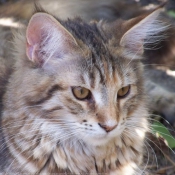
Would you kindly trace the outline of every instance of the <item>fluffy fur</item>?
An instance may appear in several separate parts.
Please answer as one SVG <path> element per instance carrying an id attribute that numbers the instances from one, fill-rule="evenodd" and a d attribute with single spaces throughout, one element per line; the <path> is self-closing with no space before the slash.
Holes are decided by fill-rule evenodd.
<path id="1" fill-rule="evenodd" d="M 141 61 L 142 56 L 142 52 L 138 52 L 139 48 L 135 48 L 131 43 L 138 42 L 141 47 L 144 47 L 144 40 L 149 39 L 148 33 L 157 25 L 158 11 L 146 16 L 126 21 L 116 21 L 109 23 L 102 21 L 88 24 L 79 18 L 63 21 L 52 16 L 44 12 L 40 12 L 33 15 L 25 31 L 15 36 L 15 43 L 17 52 L 15 56 L 16 60 L 14 70 L 9 79 L 3 101 L 2 128 L 5 139 L 5 147 L 9 149 L 8 162 L 1 172 L 8 174 L 14 173 L 49 174 L 53 173 L 84 174 L 92 174 L 105 173 L 109 175 L 113 175 L 117 174 L 124 175 L 142 174 L 145 170 L 140 168 L 143 154 L 145 134 L 148 129 L 147 116 L 148 118 L 147 102 L 142 74 L 143 70 Z M 92 99 L 88 101 L 77 100 L 73 95 L 71 87 L 79 86 L 84 87 L 90 90 L 92 94 Z M 124 98 L 120 99 L 116 96 L 120 89 L 130 85 L 130 93 Z M 103 125 L 112 127 L 116 124 L 115 128 L 109 132 L 100 126 Z M 149 24 L 141 34 L 140 25 L 145 25 Z M 156 35 L 163 31 L 160 25 L 160 30 L 155 29 Z M 136 41 L 133 36 L 137 36 L 138 32 L 138 37 Z M 125 53 L 132 53 L 132 56 Z"/>

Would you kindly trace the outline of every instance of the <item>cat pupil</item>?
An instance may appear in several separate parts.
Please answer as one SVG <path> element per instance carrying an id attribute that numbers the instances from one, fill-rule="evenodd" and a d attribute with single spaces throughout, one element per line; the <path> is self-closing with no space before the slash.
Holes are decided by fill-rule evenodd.
<path id="1" fill-rule="evenodd" d="M 80 92 L 82 96 L 85 92 L 84 89 L 81 89 Z"/>

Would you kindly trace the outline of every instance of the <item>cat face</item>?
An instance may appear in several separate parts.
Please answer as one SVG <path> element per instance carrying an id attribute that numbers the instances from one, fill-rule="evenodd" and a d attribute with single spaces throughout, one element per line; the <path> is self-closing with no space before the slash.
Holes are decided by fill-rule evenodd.
<path id="1" fill-rule="evenodd" d="M 145 97 L 142 80 L 142 66 L 140 59 L 143 52 L 143 43 L 150 32 L 153 37 L 152 28 L 157 28 L 158 24 L 154 22 L 160 12 L 156 11 L 147 17 L 133 20 L 123 23 L 119 22 L 110 24 L 100 22 L 98 23 L 87 24 L 79 19 L 64 21 L 59 21 L 50 15 L 45 13 L 36 13 L 31 19 L 28 25 L 25 37 L 20 35 L 21 40 L 16 42 L 22 42 L 18 55 L 18 59 L 14 73 L 11 78 L 8 88 L 8 92 L 5 97 L 5 106 L 8 110 L 8 116 L 3 120 L 4 124 L 11 125 L 14 121 L 17 125 L 11 130 L 6 132 L 10 135 L 15 131 L 23 134 L 23 138 L 16 136 L 13 141 L 17 143 L 30 141 L 30 144 L 25 144 L 25 150 L 29 149 L 34 150 L 38 141 L 46 138 L 50 141 L 48 145 L 51 150 L 57 145 L 72 140 L 76 142 L 82 142 L 88 145 L 93 145 L 97 146 L 107 144 L 111 141 L 124 136 L 123 133 L 132 137 L 132 132 L 141 128 L 144 130 L 144 126 L 137 128 L 141 123 L 147 125 L 146 119 L 147 113 L 145 106 Z M 30 139 L 36 136 L 32 145 Z M 15 88 L 15 93 L 11 90 Z M 18 111 L 16 114 L 12 111 Z M 113 30 L 118 27 L 118 30 Z"/>
<path id="2" fill-rule="evenodd" d="M 141 70 L 141 64 L 134 62 L 130 64 L 128 59 L 124 65 L 118 64 L 119 60 L 115 63 L 108 59 L 108 64 L 113 65 L 113 70 L 108 69 L 103 66 L 99 67 L 98 63 L 93 65 L 88 68 L 87 61 L 93 58 L 86 58 L 83 63 L 83 59 L 74 62 L 68 61 L 64 66 L 64 62 L 58 69 L 58 71 L 54 77 L 54 83 L 47 92 L 48 92 L 50 98 L 44 97 L 43 99 L 39 99 L 32 105 L 38 105 L 37 101 L 41 102 L 41 111 L 45 111 L 45 115 L 40 117 L 45 119 L 50 123 L 48 127 L 52 128 L 53 123 L 53 129 L 47 129 L 55 133 L 57 138 L 60 138 L 60 132 L 69 134 L 73 137 L 84 141 L 89 144 L 93 144 L 97 145 L 106 143 L 110 140 L 120 135 L 125 127 L 125 122 L 128 118 L 132 118 L 138 110 L 139 106 L 138 104 L 142 102 L 143 98 L 141 77 L 136 76 Z M 131 66 L 132 66 L 138 69 L 135 73 L 131 68 Z M 124 61 L 124 57 L 120 59 Z M 48 121 L 51 117 L 52 121 Z"/>

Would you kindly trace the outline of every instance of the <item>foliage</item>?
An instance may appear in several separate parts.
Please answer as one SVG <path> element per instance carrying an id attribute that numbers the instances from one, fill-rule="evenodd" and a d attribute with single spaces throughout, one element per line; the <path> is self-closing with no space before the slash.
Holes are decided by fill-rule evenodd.
<path id="1" fill-rule="evenodd" d="M 168 13 L 167 14 L 171 17 L 175 18 L 175 11 L 174 10 L 170 10 L 166 12 Z"/>
<path id="2" fill-rule="evenodd" d="M 172 149 L 175 148 L 175 139 L 171 134 L 167 128 L 161 123 L 158 121 L 154 121 L 152 125 L 152 130 L 154 134 L 158 137 L 162 137 L 167 145 Z"/>

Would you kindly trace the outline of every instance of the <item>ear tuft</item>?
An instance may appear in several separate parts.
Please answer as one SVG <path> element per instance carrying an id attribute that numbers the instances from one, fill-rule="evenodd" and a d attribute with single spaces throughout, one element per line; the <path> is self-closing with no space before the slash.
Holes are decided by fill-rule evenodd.
<path id="1" fill-rule="evenodd" d="M 139 57 L 143 54 L 144 50 L 144 45 L 146 44 L 150 44 L 158 42 L 166 37 L 160 34 L 168 28 L 168 27 L 164 22 L 158 19 L 161 11 L 161 9 L 158 9 L 147 16 L 127 31 L 123 36 L 120 41 L 120 45 L 125 48 L 126 55 L 127 54 L 131 54 L 135 56 L 135 58 L 138 58 L 139 55 Z"/>
<path id="2" fill-rule="evenodd" d="M 29 22 L 26 33 L 27 44 L 26 47 L 26 53 L 29 59 L 33 62 L 37 63 L 38 65 L 42 65 L 49 61 L 51 59 L 56 59 L 63 58 L 65 54 L 67 54 L 71 53 L 75 45 L 77 45 L 76 41 L 72 35 L 53 17 L 50 15 L 46 13 L 37 13 L 32 16 L 32 17 Z"/>

